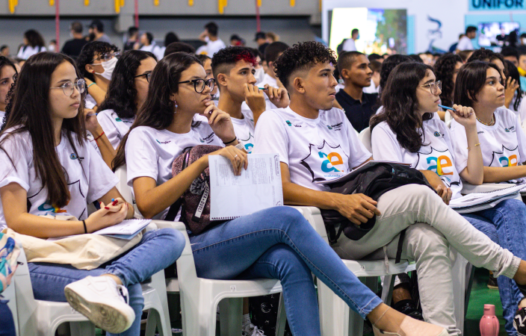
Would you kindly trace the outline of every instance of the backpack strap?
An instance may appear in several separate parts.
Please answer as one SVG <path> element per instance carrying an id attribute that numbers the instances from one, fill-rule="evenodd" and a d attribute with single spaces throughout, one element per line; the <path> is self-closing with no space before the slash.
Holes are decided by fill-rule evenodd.
<path id="1" fill-rule="evenodd" d="M 176 202 L 171 205 L 165 219 L 167 221 L 174 221 L 177 215 L 183 204 L 183 197 L 180 197 Z"/>

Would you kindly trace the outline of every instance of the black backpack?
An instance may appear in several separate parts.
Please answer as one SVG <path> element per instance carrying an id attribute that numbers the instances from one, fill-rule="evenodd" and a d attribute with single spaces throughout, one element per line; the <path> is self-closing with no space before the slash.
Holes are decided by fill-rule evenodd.
<path id="1" fill-rule="evenodd" d="M 343 47 L 345 43 L 348 39 L 349 38 L 345 38 L 337 47 L 337 52 L 338 56 L 343 50 Z"/>
<path id="2" fill-rule="evenodd" d="M 342 178 L 336 180 L 328 185 L 331 189 L 330 192 L 345 194 L 364 194 L 377 201 L 384 193 L 404 185 L 411 184 L 425 185 L 434 190 L 420 171 L 401 164 L 386 162 L 376 162 L 372 161 Z M 335 243 L 343 232 L 345 236 L 352 240 L 359 240 L 373 228 L 375 224 L 376 217 L 369 219 L 367 223 L 359 225 L 354 224 L 335 210 L 320 210 L 329 236 L 329 240 L 331 244 Z M 336 233 L 336 229 L 339 224 L 339 229 Z"/>

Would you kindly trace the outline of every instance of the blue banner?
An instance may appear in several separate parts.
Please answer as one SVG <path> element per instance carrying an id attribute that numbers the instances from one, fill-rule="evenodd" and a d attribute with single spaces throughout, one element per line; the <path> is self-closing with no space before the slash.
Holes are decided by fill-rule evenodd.
<path id="1" fill-rule="evenodd" d="M 469 11 L 494 10 L 526 10 L 526 0 L 469 0 Z"/>

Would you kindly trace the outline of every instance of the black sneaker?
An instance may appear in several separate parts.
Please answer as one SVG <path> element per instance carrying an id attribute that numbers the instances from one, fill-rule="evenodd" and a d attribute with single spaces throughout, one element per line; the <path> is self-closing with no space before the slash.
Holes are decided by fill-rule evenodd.
<path id="1" fill-rule="evenodd" d="M 490 289 L 498 289 L 498 285 L 497 278 L 494 277 L 492 273 L 490 273 L 488 280 L 487 287 Z"/>
<path id="2" fill-rule="evenodd" d="M 392 305 L 392 308 L 406 315 L 418 320 L 424 321 L 424 319 L 421 312 L 417 309 L 413 300 L 402 300 Z"/>
<path id="3" fill-rule="evenodd" d="M 515 316 L 513 323 L 514 328 L 517 330 L 519 336 L 526 336 L 526 308 L 521 308 L 523 309 L 518 310 Z"/>

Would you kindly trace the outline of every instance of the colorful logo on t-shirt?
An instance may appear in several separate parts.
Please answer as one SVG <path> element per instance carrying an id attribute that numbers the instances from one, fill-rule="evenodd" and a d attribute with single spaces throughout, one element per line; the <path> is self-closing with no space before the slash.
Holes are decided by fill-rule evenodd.
<path id="1" fill-rule="evenodd" d="M 286 120 L 286 122 L 288 126 L 292 126 L 292 123 L 288 120 Z"/>
<path id="2" fill-rule="evenodd" d="M 441 137 L 442 134 L 440 132 L 436 131 L 434 133 L 435 138 L 436 137 Z"/>
<path id="3" fill-rule="evenodd" d="M 505 132 L 509 133 L 512 132 L 516 132 L 515 126 L 512 126 L 508 128 L 505 128 Z"/>
<path id="4" fill-rule="evenodd" d="M 160 141 L 157 139 L 156 138 L 156 142 L 160 144 L 167 144 L 171 142 L 171 140 L 165 141 Z"/>
<path id="5" fill-rule="evenodd" d="M 426 170 L 434 171 L 438 175 L 439 175 L 444 183 L 449 187 L 452 185 L 460 185 L 460 181 L 454 165 L 452 160 L 450 154 L 449 150 L 441 151 L 435 149 L 431 147 L 431 153 L 425 153 L 419 152 L 419 161 L 416 166 L 418 168 L 424 166 Z"/>
<path id="6" fill-rule="evenodd" d="M 343 124 L 343 122 L 338 123 L 333 125 L 327 125 L 327 127 L 329 130 L 340 131 L 341 131 Z"/>
<path id="7" fill-rule="evenodd" d="M 47 203 L 50 201 L 46 201 L 45 203 L 41 204 L 38 208 L 38 210 L 43 212 L 62 213 L 66 213 L 67 211 L 51 205 L 51 204 Z"/>
<path id="8" fill-rule="evenodd" d="M 122 122 L 122 119 L 118 117 L 115 119 L 117 122 Z"/>
<path id="9" fill-rule="evenodd" d="M 75 153 L 71 153 L 70 158 L 71 160 L 75 160 L 79 158 L 78 157 Z"/>
<path id="10" fill-rule="evenodd" d="M 340 145 L 336 146 L 331 146 L 324 140 L 321 148 L 313 144 L 309 144 L 309 155 L 303 159 L 300 162 L 310 173 L 312 177 L 312 182 L 331 180 L 339 177 L 348 172 L 348 156 L 343 151 Z"/>
<path id="11" fill-rule="evenodd" d="M 511 167 L 519 165 L 518 146 L 513 149 L 509 149 L 502 145 L 502 152 L 493 152 L 492 160 L 489 166 Z"/>

